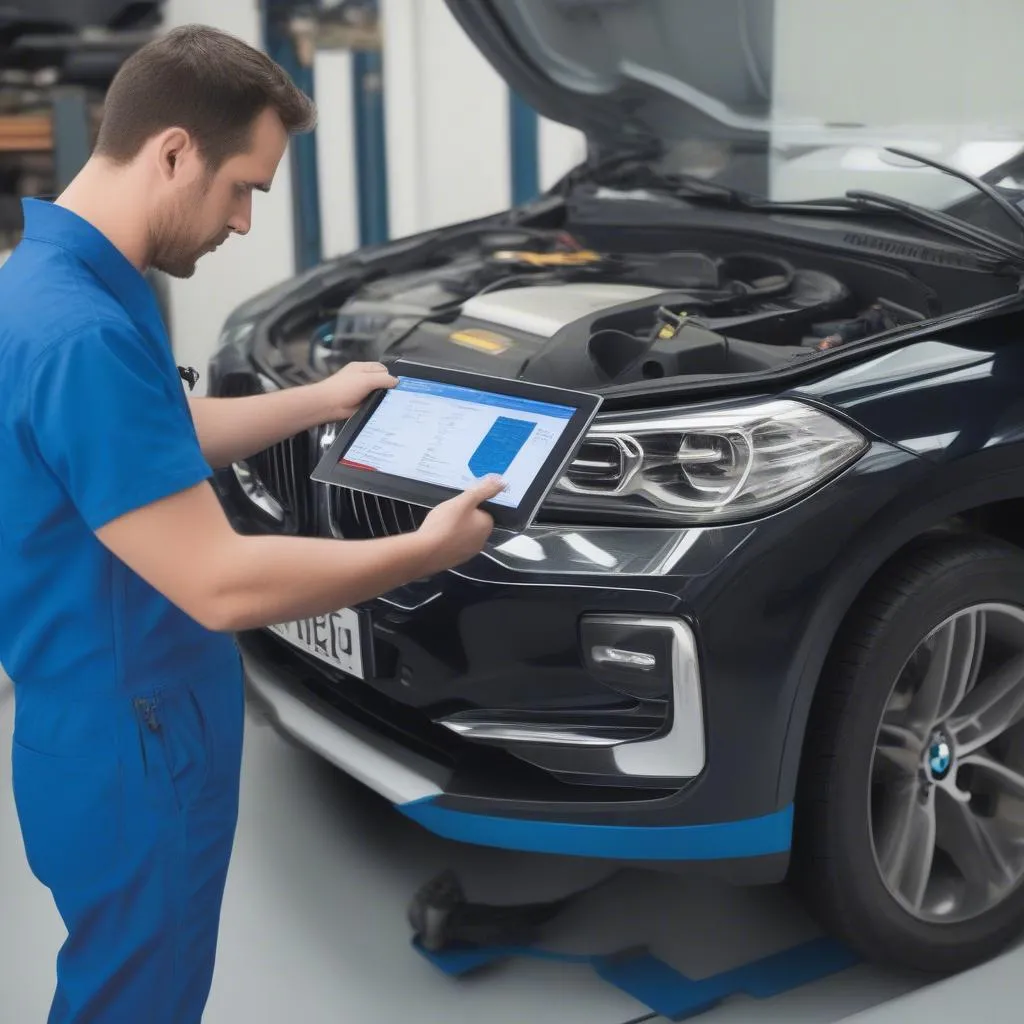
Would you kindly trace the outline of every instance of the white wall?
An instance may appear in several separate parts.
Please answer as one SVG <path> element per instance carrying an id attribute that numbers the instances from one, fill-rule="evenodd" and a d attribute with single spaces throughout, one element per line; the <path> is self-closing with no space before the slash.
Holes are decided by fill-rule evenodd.
<path id="1" fill-rule="evenodd" d="M 357 247 L 359 236 L 354 134 L 352 71 L 352 55 L 343 51 L 317 51 L 314 65 L 314 92 L 320 114 L 317 130 L 318 181 L 320 202 L 322 250 L 325 258 L 341 255 Z"/>
<path id="2" fill-rule="evenodd" d="M 483 57 L 444 4 L 435 0 L 380 0 L 384 43 L 385 104 L 390 225 L 393 238 L 499 211 L 511 202 L 508 90 L 501 77 Z M 582 133 L 541 117 L 539 127 L 539 187 L 546 188 L 586 155 Z"/>
<path id="3" fill-rule="evenodd" d="M 538 124 L 539 140 L 539 183 L 541 190 L 547 189 L 566 173 L 586 158 L 586 139 L 583 133 L 576 129 L 554 121 L 541 117 Z"/>
<path id="4" fill-rule="evenodd" d="M 196 367 L 202 375 L 194 394 L 205 393 L 207 362 L 214 349 L 221 324 L 233 308 L 252 295 L 294 273 L 292 198 L 289 156 L 283 158 L 269 195 L 254 195 L 252 229 L 246 237 L 234 237 L 218 251 L 202 259 L 193 278 L 184 281 L 168 280 L 170 332 L 177 362 Z M 164 17 L 167 27 L 196 22 L 216 26 L 258 46 L 261 41 L 259 13 L 256 0 L 167 0 Z"/>
<path id="5" fill-rule="evenodd" d="M 393 238 L 449 223 L 495 212 L 510 205 L 508 105 L 505 83 L 478 52 L 444 4 L 419 0 L 381 0 L 381 14 L 384 37 L 385 106 L 390 225 Z"/>

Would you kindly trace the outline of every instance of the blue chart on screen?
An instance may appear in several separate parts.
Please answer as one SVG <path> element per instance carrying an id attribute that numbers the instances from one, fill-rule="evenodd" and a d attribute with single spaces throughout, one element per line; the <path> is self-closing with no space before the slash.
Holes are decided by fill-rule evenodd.
<path id="1" fill-rule="evenodd" d="M 491 474 L 502 474 L 508 469 L 536 426 L 535 422 L 503 416 L 499 416 L 486 434 L 469 460 L 469 468 L 475 476 L 482 477 Z"/>

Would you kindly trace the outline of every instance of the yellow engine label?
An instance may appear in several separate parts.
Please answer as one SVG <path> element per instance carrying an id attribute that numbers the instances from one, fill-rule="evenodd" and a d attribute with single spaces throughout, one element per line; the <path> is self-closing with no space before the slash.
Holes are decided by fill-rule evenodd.
<path id="1" fill-rule="evenodd" d="M 584 265 L 600 261 L 601 257 L 599 253 L 589 250 L 580 250 L 569 252 L 560 252 L 540 253 L 528 251 L 502 250 L 493 253 L 492 258 L 499 261 L 521 263 L 538 267 L 551 266 L 573 266 Z"/>
<path id="2" fill-rule="evenodd" d="M 499 355 L 512 347 L 512 340 L 505 336 L 489 331 L 480 329 L 465 329 L 451 333 L 449 340 L 456 344 L 493 355 Z"/>

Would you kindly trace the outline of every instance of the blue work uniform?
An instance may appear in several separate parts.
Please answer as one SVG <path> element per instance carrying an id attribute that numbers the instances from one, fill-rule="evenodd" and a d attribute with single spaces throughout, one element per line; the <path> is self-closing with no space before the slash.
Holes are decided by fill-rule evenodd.
<path id="1" fill-rule="evenodd" d="M 15 801 L 29 866 L 51 892 L 69 934 L 59 953 L 50 1024 L 189 1024 L 200 1021 L 210 988 L 222 898 L 237 818 L 244 710 L 242 666 L 234 639 L 199 625 L 105 548 L 94 532 L 125 513 L 196 485 L 210 477 L 155 297 L 146 280 L 108 239 L 80 216 L 47 201 L 25 200 L 23 238 L 0 271 L 0 661 L 14 682 L 15 718 L 12 763 Z"/>

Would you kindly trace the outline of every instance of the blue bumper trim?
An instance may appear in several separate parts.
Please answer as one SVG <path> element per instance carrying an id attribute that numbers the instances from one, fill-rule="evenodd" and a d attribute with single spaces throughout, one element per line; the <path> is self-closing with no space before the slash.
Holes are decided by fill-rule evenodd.
<path id="1" fill-rule="evenodd" d="M 516 819 L 479 815 L 449 809 L 438 805 L 435 797 L 399 805 L 398 810 L 430 831 L 448 839 L 480 845 L 531 852 L 582 856 L 606 859 L 666 861 L 697 861 L 755 857 L 788 852 L 791 845 L 793 817 L 792 805 L 772 814 L 757 818 L 709 824 L 680 826 L 610 826 Z"/>

